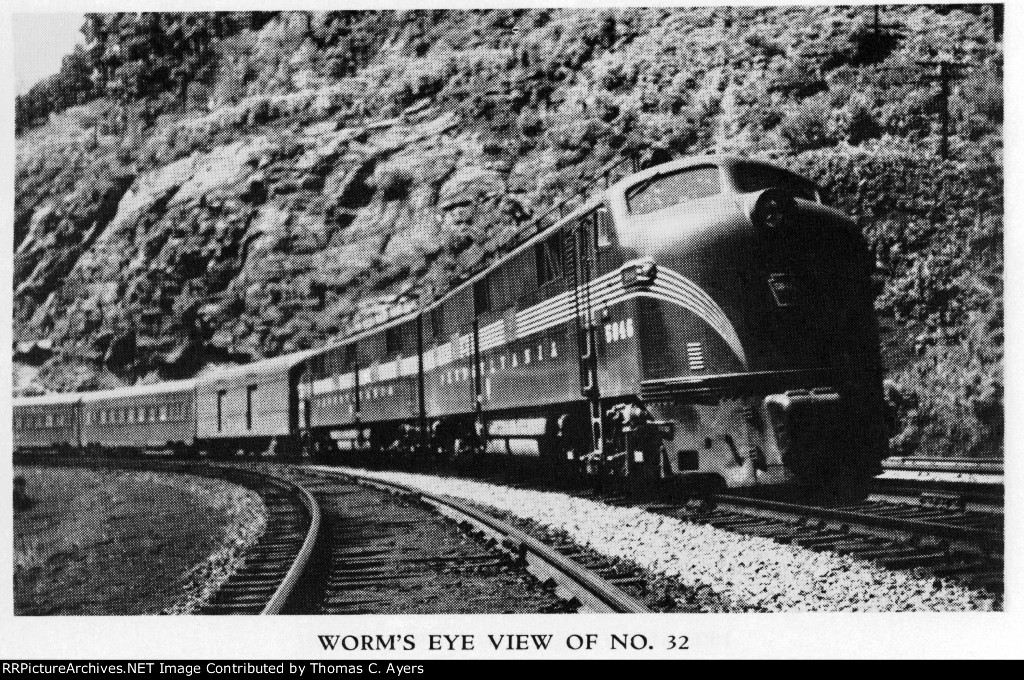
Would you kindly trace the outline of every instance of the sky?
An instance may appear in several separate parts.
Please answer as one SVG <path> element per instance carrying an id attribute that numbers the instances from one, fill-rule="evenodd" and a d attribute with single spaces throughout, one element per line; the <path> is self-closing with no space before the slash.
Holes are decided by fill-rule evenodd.
<path id="1" fill-rule="evenodd" d="M 63 56 L 71 52 L 76 43 L 85 43 L 80 29 L 84 21 L 84 13 L 46 13 L 22 14 L 14 13 L 12 17 L 14 60 L 17 93 L 21 95 L 42 79 L 59 71 Z"/>

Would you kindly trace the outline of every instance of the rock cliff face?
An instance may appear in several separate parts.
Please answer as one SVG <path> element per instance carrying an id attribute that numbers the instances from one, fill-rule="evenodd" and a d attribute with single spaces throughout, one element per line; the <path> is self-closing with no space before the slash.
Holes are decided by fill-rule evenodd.
<path id="1" fill-rule="evenodd" d="M 217 45 L 218 62 L 204 101 L 144 114 L 141 103 L 99 100 L 52 115 L 48 122 L 19 134 L 15 218 L 15 342 L 46 341 L 50 358 L 21 384 L 21 389 L 82 389 L 195 374 L 208 365 L 251 360 L 324 343 L 354 315 L 418 290 L 442 289 L 515 233 L 517 220 L 565 199 L 579 199 L 600 168 L 625 155 L 647 163 L 692 153 L 734 151 L 777 160 L 819 179 L 840 206 L 864 218 L 888 280 L 878 311 L 897 333 L 890 339 L 893 383 L 905 422 L 940 418 L 931 412 L 973 390 L 967 400 L 999 408 L 970 415 L 997 434 L 1001 416 L 1001 310 L 994 321 L 983 314 L 1001 299 L 1001 43 L 994 42 L 987 14 L 914 8 L 886 12 L 898 30 L 873 34 L 870 8 L 810 8 L 352 13 L 340 33 L 334 13 L 284 14 Z M 951 161 L 936 161 L 938 90 L 916 63 L 939 57 L 971 64 L 952 92 Z M 936 386 L 925 395 L 914 377 L 935 347 L 949 364 L 981 342 L 997 347 L 975 367 L 979 378 L 970 385 Z M 925 185 L 950 196 L 957 210 L 936 211 Z M 950 253 L 948 234 L 964 236 Z"/>

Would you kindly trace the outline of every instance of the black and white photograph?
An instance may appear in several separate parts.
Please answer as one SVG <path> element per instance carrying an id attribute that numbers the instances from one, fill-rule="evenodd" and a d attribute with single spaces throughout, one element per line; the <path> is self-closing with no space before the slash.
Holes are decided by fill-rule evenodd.
<path id="1" fill-rule="evenodd" d="M 1004 88 L 1004 47 L 1021 21 L 1001 4 L 510 5 L 185 3 L 39 3 L 6 9 L 5 180 L 0 208 L 8 238 L 11 394 L 2 408 L 10 457 L 1 478 L 12 490 L 0 615 L 15 641 L 2 658 L 110 657 L 112 646 L 67 642 L 48 652 L 19 643 L 51 629 L 120 631 L 119 658 L 231 658 L 203 637 L 253 629 L 252 658 L 484 658 L 523 653 L 560 658 L 972 656 L 972 650 L 924 643 L 959 634 L 990 638 L 992 656 L 1009 655 L 1016 603 L 1003 535 L 1014 536 L 1012 464 L 1004 476 Z M 167 625 L 193 636 L 132 647 L 135 626 L 141 642 Z M 862 649 L 858 630 L 906 630 Z"/>

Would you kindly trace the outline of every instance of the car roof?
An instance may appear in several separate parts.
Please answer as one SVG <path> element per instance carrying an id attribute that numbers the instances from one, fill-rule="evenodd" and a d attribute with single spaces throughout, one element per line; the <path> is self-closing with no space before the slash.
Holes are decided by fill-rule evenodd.
<path id="1" fill-rule="evenodd" d="M 277 356 L 273 358 L 261 360 L 246 364 L 214 368 L 207 373 L 195 379 L 197 384 L 208 384 L 223 380 L 250 376 L 265 375 L 290 370 L 293 366 L 310 357 L 326 350 L 326 348 L 316 348 Z"/>

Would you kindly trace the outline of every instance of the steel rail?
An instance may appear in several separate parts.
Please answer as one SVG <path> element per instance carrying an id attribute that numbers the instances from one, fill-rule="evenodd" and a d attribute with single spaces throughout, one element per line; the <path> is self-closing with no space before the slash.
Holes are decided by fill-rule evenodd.
<path id="1" fill-rule="evenodd" d="M 883 470 L 899 470 L 929 472 L 949 472 L 966 473 L 982 475 L 1004 475 L 1003 461 L 995 459 L 964 460 L 952 459 L 918 458 L 888 458 L 882 461 Z"/>
<path id="2" fill-rule="evenodd" d="M 717 495 L 712 498 L 718 504 L 758 509 L 803 517 L 810 517 L 876 528 L 955 539 L 981 541 L 998 544 L 1003 542 L 1003 529 L 980 527 L 967 527 L 935 522 L 885 516 L 848 510 L 798 504 L 750 497 L 726 495 Z"/>
<path id="3" fill-rule="evenodd" d="M 468 521 L 473 524 L 483 525 L 504 538 L 503 544 L 513 546 L 527 562 L 529 566 L 549 578 L 579 600 L 587 609 L 599 613 L 651 613 L 647 607 L 612 584 L 543 543 L 508 523 L 451 496 L 430 494 L 418 488 L 361 475 L 357 472 L 334 470 L 314 466 L 310 468 L 322 473 L 344 476 L 370 486 L 413 496 L 429 504 L 456 521 Z"/>
<path id="4" fill-rule="evenodd" d="M 307 534 L 297 555 L 285 577 L 259 615 L 276 615 L 281 614 L 291 597 L 297 585 L 301 579 L 314 552 L 316 544 L 320 537 L 321 513 L 319 504 L 310 492 L 300 484 L 289 481 L 285 483 L 297 489 L 310 516 L 310 521 Z"/>

